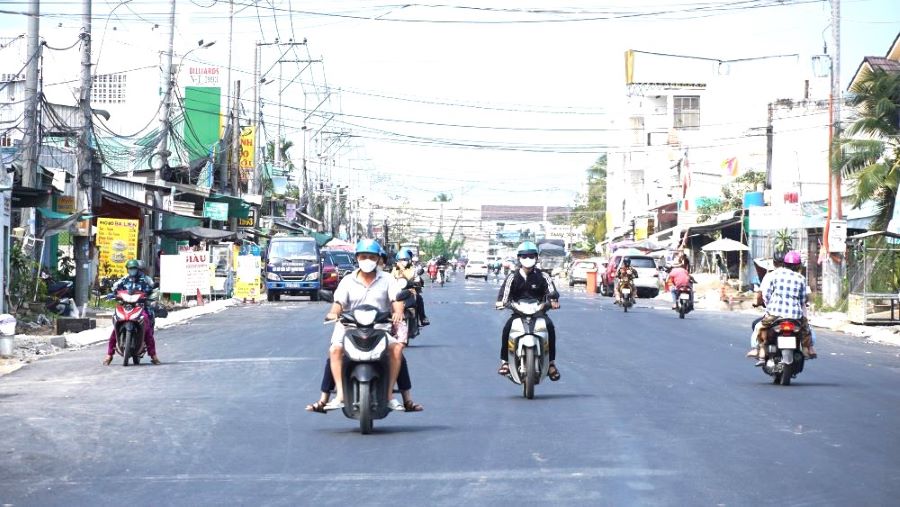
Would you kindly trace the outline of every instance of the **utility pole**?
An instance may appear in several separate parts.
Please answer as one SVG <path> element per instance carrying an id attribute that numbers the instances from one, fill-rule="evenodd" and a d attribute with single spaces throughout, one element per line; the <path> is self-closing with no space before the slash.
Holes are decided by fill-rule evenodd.
<path id="1" fill-rule="evenodd" d="M 832 20 L 832 44 L 830 60 L 831 76 L 830 111 L 829 154 L 827 167 L 829 188 L 827 217 L 823 244 L 825 251 L 823 266 L 823 301 L 828 306 L 835 307 L 840 303 L 843 272 L 843 252 L 831 252 L 830 238 L 833 219 L 842 219 L 842 210 L 840 184 L 840 175 L 832 172 L 831 164 L 834 147 L 834 143 L 840 132 L 841 91 L 840 74 L 840 0 L 831 0 Z"/>
<path id="2" fill-rule="evenodd" d="M 173 83 L 173 76 L 172 61 L 173 55 L 176 0 L 170 0 L 170 11 L 167 38 L 167 50 L 163 54 L 162 76 L 163 94 L 163 102 L 160 117 L 160 139 L 157 151 L 160 157 L 160 167 L 154 169 L 154 177 L 157 181 L 161 179 L 160 172 L 161 168 L 168 166 L 168 138 L 170 127 L 171 102 Z M 158 207 L 161 205 L 159 192 L 155 192 L 154 204 Z"/>
<path id="3" fill-rule="evenodd" d="M 81 62 L 81 83 L 79 97 L 79 105 L 82 116 L 83 127 L 78 144 L 78 175 L 76 187 L 76 212 L 93 207 L 88 205 L 88 197 L 91 193 L 84 183 L 86 175 L 91 177 L 91 183 L 95 184 L 92 173 L 93 151 L 91 147 L 92 111 L 90 103 L 92 83 L 91 58 L 91 40 L 92 28 L 91 24 L 92 6 L 92 0 L 83 0 L 82 31 L 80 35 L 82 47 Z M 75 290 L 75 302 L 77 307 L 83 307 L 89 300 L 91 266 L 93 262 L 93 250 L 91 246 L 91 232 L 89 228 L 85 235 L 75 235 L 74 240 L 74 250 L 76 267 Z"/>
<path id="4" fill-rule="evenodd" d="M 253 194 L 261 194 L 260 188 L 258 167 L 259 163 L 259 158 L 257 155 L 259 151 L 259 87 L 261 86 L 259 73 L 260 71 L 259 64 L 261 48 L 258 40 L 254 48 L 254 77 L 253 81 L 254 99 L 254 104 L 253 115 L 251 123 L 254 127 L 254 154 L 253 158 L 254 162 L 249 176 L 248 185 L 248 193 Z"/>
<path id="5" fill-rule="evenodd" d="M 766 133 L 767 144 L 766 147 L 766 189 L 771 189 L 772 181 L 773 148 L 774 134 L 773 124 L 774 108 L 774 104 L 770 102 L 768 106 Z"/>
<path id="6" fill-rule="evenodd" d="M 39 39 L 39 29 L 40 11 L 39 0 L 30 0 L 27 30 L 27 56 L 25 97 L 26 101 L 24 116 L 24 136 L 23 145 L 25 149 L 24 158 L 24 166 L 22 170 L 22 186 L 27 187 L 34 187 L 36 183 L 38 149 L 41 142 L 41 137 L 38 131 L 37 105 L 38 101 L 38 77 L 41 47 Z M 34 208 L 23 208 L 20 225 L 28 231 L 33 233 L 32 222 L 34 215 Z"/>
<path id="7" fill-rule="evenodd" d="M 231 195 L 236 196 L 240 196 L 240 160 L 241 146 L 240 137 L 241 133 L 239 112 L 240 80 L 235 81 L 233 105 L 232 141 L 231 170 Z M 237 231 L 237 218 L 232 217 L 230 220 L 230 227 L 232 231 Z"/>
<path id="8" fill-rule="evenodd" d="M 229 18 L 228 41 L 228 52 L 226 74 L 226 101 L 230 98 L 232 81 L 231 80 L 232 61 L 233 41 L 233 31 L 234 9 L 234 0 L 229 0 Z"/>
<path id="9" fill-rule="evenodd" d="M 167 28 L 167 49 L 163 54 L 161 82 L 161 87 L 163 92 L 162 105 L 159 118 L 160 126 L 160 138 L 157 149 L 159 160 L 157 167 L 154 167 L 154 180 L 158 183 L 161 179 L 161 169 L 167 167 L 169 163 L 168 138 L 171 127 L 170 123 L 173 77 L 172 60 L 173 56 L 175 21 L 176 0 L 170 0 L 169 22 Z M 146 259 L 159 273 L 159 266 L 155 266 L 156 257 L 155 253 L 161 247 L 161 240 L 158 236 L 153 238 L 153 249 L 146 254 L 150 256 Z M 162 228 L 162 214 L 155 210 L 150 214 L 151 220 L 150 230 Z M 153 203 L 155 208 L 159 209 L 163 207 L 162 195 L 159 190 L 153 190 Z M 144 243 L 149 242 L 151 238 L 145 238 Z"/>

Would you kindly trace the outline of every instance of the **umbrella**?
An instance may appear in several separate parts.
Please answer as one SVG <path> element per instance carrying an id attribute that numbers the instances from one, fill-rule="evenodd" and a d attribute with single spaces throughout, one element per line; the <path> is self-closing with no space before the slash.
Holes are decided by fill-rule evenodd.
<path id="1" fill-rule="evenodd" d="M 734 240 L 726 238 L 722 238 L 706 245 L 701 248 L 704 251 L 730 252 L 736 251 L 749 251 L 749 249 L 746 245 Z"/>

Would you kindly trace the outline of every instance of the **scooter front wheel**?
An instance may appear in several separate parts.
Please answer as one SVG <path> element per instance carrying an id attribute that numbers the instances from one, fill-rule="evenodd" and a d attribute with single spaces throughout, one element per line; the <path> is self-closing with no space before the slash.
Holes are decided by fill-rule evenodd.
<path id="1" fill-rule="evenodd" d="M 527 348 L 525 352 L 525 361 L 526 365 L 525 378 L 523 384 L 524 396 L 528 399 L 533 399 L 534 395 L 534 389 L 537 376 L 537 372 L 535 362 L 534 348 Z"/>
<path id="2" fill-rule="evenodd" d="M 359 395 L 358 399 L 359 405 L 359 416 L 360 430 L 362 434 L 370 434 L 373 430 L 374 422 L 373 424 L 371 383 L 367 382 L 362 382 L 358 384 Z"/>
<path id="3" fill-rule="evenodd" d="M 124 341 L 123 356 L 123 366 L 128 366 L 129 362 L 129 358 L 132 356 L 133 346 L 133 333 L 129 330 L 125 330 L 126 336 Z"/>

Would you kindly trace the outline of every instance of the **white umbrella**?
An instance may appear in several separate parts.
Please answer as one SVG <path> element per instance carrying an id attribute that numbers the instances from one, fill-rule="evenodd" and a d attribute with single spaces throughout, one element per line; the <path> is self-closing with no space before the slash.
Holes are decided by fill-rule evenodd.
<path id="1" fill-rule="evenodd" d="M 704 251 L 730 252 L 736 251 L 749 251 L 749 247 L 737 241 L 726 238 L 722 238 L 706 245 L 701 248 Z"/>

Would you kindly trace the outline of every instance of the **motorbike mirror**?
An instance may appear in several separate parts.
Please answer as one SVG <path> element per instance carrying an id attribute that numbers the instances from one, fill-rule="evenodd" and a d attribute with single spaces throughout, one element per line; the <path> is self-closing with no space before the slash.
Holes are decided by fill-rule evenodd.
<path id="1" fill-rule="evenodd" d="M 333 292 L 328 290 L 320 289 L 318 292 L 318 296 L 320 300 L 328 302 L 334 302 L 334 296 Z"/>

